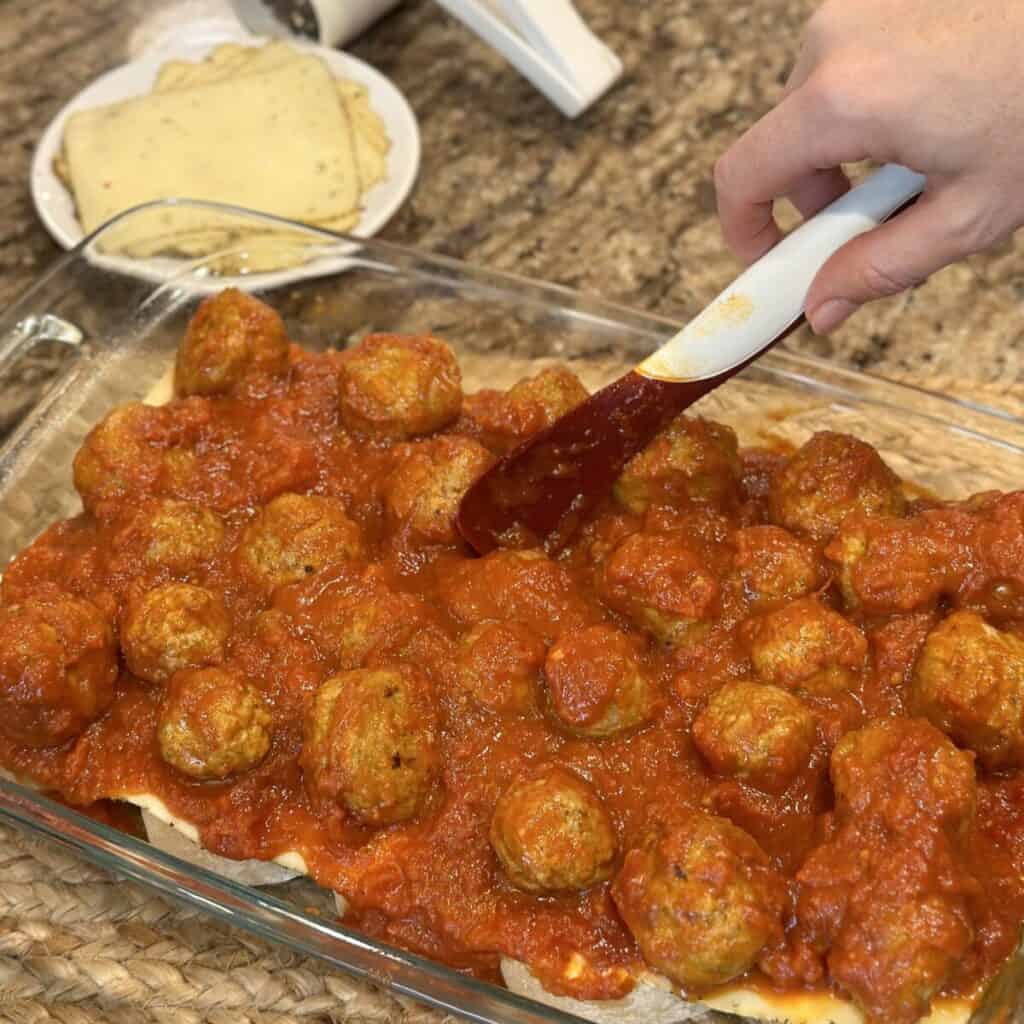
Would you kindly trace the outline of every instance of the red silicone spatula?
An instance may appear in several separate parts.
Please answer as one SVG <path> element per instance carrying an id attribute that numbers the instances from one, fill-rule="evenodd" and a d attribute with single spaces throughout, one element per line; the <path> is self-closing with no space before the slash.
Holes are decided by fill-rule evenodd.
<path id="1" fill-rule="evenodd" d="M 670 341 L 630 372 L 509 453 L 471 487 L 461 502 L 457 522 L 462 536 L 481 555 L 499 546 L 543 545 L 551 552 L 566 542 L 586 512 L 609 491 L 627 461 L 648 444 L 672 418 L 740 370 L 796 326 L 802 317 L 806 295 L 815 276 L 831 255 L 852 238 L 875 227 L 913 199 L 925 186 L 925 178 L 899 165 L 887 165 L 798 228 L 752 266 Z"/>

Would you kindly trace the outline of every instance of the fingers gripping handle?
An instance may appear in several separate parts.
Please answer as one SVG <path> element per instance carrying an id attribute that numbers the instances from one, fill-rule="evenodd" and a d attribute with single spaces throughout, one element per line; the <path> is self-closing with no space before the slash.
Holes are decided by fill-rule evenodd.
<path id="1" fill-rule="evenodd" d="M 923 190 L 926 178 L 904 167 L 890 163 L 796 229 L 750 267 L 687 326 L 637 368 L 645 376 L 671 380 L 694 381 L 715 377 L 744 363 L 780 337 L 803 314 L 807 293 L 816 275 L 835 252 L 850 240 L 878 226 Z"/>

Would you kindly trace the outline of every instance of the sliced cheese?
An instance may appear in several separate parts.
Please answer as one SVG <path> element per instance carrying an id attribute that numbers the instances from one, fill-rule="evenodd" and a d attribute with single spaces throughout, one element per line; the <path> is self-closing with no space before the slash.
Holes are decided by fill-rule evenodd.
<path id="1" fill-rule="evenodd" d="M 69 172 L 82 225 L 89 232 L 120 211 L 143 202 L 175 196 L 232 203 L 303 221 L 321 221 L 343 216 L 358 207 L 360 188 L 351 127 L 326 66 L 316 57 L 298 57 L 260 74 L 152 94 L 109 106 L 78 112 L 69 119 L 64 142 Z M 171 231 L 200 231 L 209 229 L 209 214 L 187 209 L 165 209 L 114 229 L 107 245 L 116 250 Z"/>

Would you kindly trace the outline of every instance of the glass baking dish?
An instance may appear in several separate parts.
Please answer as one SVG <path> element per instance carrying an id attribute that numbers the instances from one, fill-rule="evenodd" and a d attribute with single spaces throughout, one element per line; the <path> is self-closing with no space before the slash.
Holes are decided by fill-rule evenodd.
<path id="1" fill-rule="evenodd" d="M 146 396 L 167 372 L 186 321 L 204 294 L 231 283 L 259 294 L 282 312 L 293 339 L 310 348 L 342 347 L 373 331 L 434 332 L 454 345 L 474 385 L 509 385 L 540 359 L 567 362 L 594 388 L 616 376 L 671 335 L 678 324 L 551 286 L 476 269 L 461 263 L 384 243 L 351 239 L 245 211 L 208 207 L 211 217 L 230 218 L 223 248 L 206 258 L 127 261 L 111 253 L 112 231 L 147 230 L 171 203 L 127 213 L 67 254 L 0 319 L 0 568 L 54 519 L 76 514 L 80 507 L 70 483 L 70 461 L 91 425 L 114 405 Z M 929 491 L 953 497 L 990 489 L 1012 489 L 1024 475 L 1024 422 L 996 411 L 780 351 L 770 354 L 700 404 L 700 411 L 734 425 L 745 444 L 800 440 L 825 427 L 856 433 L 879 448 L 900 475 Z M 345 971 L 473 1020 L 548 1024 L 579 1019 L 361 936 L 332 919 L 330 897 L 303 879 L 265 891 L 242 886 L 178 859 L 8 780 L 0 780 L 0 815 L 104 866 L 266 938 L 327 960 Z"/>

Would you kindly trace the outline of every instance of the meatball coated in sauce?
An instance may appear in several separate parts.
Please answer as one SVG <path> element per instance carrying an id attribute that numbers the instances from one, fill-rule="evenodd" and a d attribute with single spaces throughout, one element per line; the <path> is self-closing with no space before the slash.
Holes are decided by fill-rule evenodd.
<path id="1" fill-rule="evenodd" d="M 727 683 L 714 694 L 691 728 L 693 739 L 699 751 L 717 773 L 735 778 L 768 793 L 782 793 L 808 764 L 816 741 L 816 724 L 813 714 L 799 698 L 775 686 L 746 682 Z"/>
<path id="2" fill-rule="evenodd" d="M 756 675 L 763 681 L 821 696 L 832 696 L 848 691 L 864 665 L 868 648 L 866 638 L 855 625 L 814 598 L 803 598 L 764 616 L 750 620 L 745 625 L 744 633 Z"/>
<path id="3" fill-rule="evenodd" d="M 275 309 L 233 287 L 205 299 L 192 317 L 178 352 L 175 368 L 175 390 L 179 396 L 238 394 L 247 384 L 259 378 L 284 374 L 289 364 L 289 342 L 283 322 Z"/>
<path id="4" fill-rule="evenodd" d="M 498 550 L 482 558 L 463 560 L 447 565 L 439 580 L 440 594 L 450 614 L 465 624 L 471 625 L 488 619 L 519 621 L 550 644 L 564 631 L 591 624 L 600 617 L 598 611 L 590 606 L 566 567 L 536 550 Z"/>
<path id="5" fill-rule="evenodd" d="M 576 375 L 565 366 L 547 367 L 534 376 L 522 379 L 506 392 L 488 389 L 466 396 L 463 409 L 469 432 L 481 438 L 487 446 L 498 451 L 505 451 L 520 441 L 543 430 L 587 399 L 588 391 Z"/>
<path id="6" fill-rule="evenodd" d="M 954 833 L 961 833 L 973 816 L 976 796 L 975 774 L 972 755 L 957 749 L 943 733 L 922 719 L 891 718 L 846 734 L 832 751 L 830 772 L 835 794 L 836 817 L 840 822 L 858 816 L 881 814 L 892 828 L 905 828 L 919 818 L 927 818 L 946 826 Z"/>
<path id="7" fill-rule="evenodd" d="M 598 594 L 606 604 L 664 643 L 671 645 L 682 643 L 698 632 L 701 624 L 713 616 L 719 604 L 720 583 L 701 557 L 682 533 L 666 534 L 637 533 L 627 537 L 604 559 L 597 577 Z"/>
<path id="8" fill-rule="evenodd" d="M 117 651 L 110 622 L 92 603 L 64 595 L 29 600 L 0 609 L 0 733 L 21 745 L 40 748 L 60 745 L 84 731 L 112 703 L 118 670 Z"/>
<path id="9" fill-rule="evenodd" d="M 764 948 L 780 939 L 788 900 L 784 880 L 769 865 L 768 857 L 752 837 L 726 819 L 695 812 L 679 822 L 656 832 L 641 846 L 629 851 L 611 889 L 615 903 L 648 964 L 688 991 L 698 991 L 730 981 L 753 967 Z"/>
<path id="10" fill-rule="evenodd" d="M 612 625 L 598 625 L 579 631 L 564 634 L 548 653 L 544 668 L 550 707 L 561 726 L 574 734 L 591 738 L 603 738 L 637 727 L 650 719 L 656 708 L 658 696 L 655 683 L 642 664 L 635 641 Z"/>
<path id="11" fill-rule="evenodd" d="M 407 821 L 422 812 L 439 780 L 441 767 L 434 693 L 428 678 L 411 664 L 392 668 L 354 670 L 332 677 L 320 687 L 306 715 L 301 763 L 307 788 L 315 799 L 339 803 L 357 821 L 375 828 Z"/>
<path id="12" fill-rule="evenodd" d="M 74 458 L 73 467 L 74 484 L 86 509 L 94 512 L 103 501 L 122 498 L 130 494 L 156 491 L 169 454 L 155 442 L 166 433 L 166 411 L 134 401 L 111 411 L 92 429 Z"/>
<path id="13" fill-rule="evenodd" d="M 272 715 L 260 691 L 238 671 L 215 667 L 180 671 L 171 678 L 162 700 L 157 727 L 158 743 L 163 760 L 182 774 L 201 780 L 221 779 L 251 769 L 263 759 L 270 747 Z"/>
<path id="14" fill-rule="evenodd" d="M 475 703 L 498 713 L 525 714 L 537 707 L 537 681 L 547 650 L 544 642 L 521 623 L 488 621 L 477 625 L 462 636 L 454 667 L 456 684 L 459 691 L 470 696 Z"/>
<path id="15" fill-rule="evenodd" d="M 121 616 L 120 640 L 127 667 L 137 676 L 153 683 L 162 683 L 179 670 L 217 664 L 223 660 L 224 647 L 230 631 L 230 623 L 222 598 L 205 588 L 181 583 L 168 583 L 130 599 Z"/>
<path id="16" fill-rule="evenodd" d="M 615 831 L 607 811 L 593 788 L 575 773 L 558 766 L 545 766 L 514 783 L 502 796 L 496 806 L 490 829 L 491 844 L 505 873 L 514 886 L 537 894 L 584 890 L 611 877 L 617 848 Z"/>
<path id="17" fill-rule="evenodd" d="M 906 505 L 899 479 L 871 446 L 850 436 L 831 432 L 819 432 L 803 445 L 773 477 L 769 497 L 769 511 L 772 522 L 796 533 L 806 535 L 822 543 L 833 536 L 845 517 L 852 512 L 861 511 L 870 515 L 903 515 Z"/>
<path id="18" fill-rule="evenodd" d="M 346 429 L 363 436 L 395 441 L 438 431 L 458 417 L 462 402 L 461 373 L 453 352 L 446 343 L 429 335 L 404 336 L 370 335 L 346 354 L 339 376 L 341 420 Z"/>
<path id="19" fill-rule="evenodd" d="M 1021 769 L 1024 765 L 1024 637 L 994 628 L 973 612 L 958 612 L 949 616 L 930 632 L 915 666 L 910 693 L 910 706 L 914 712 L 925 717 L 955 741 L 976 753 L 981 764 L 992 771 Z"/>
<path id="20" fill-rule="evenodd" d="M 239 567 L 246 576 L 269 592 L 280 586 L 297 582 L 320 571 L 329 564 L 362 557 L 364 550 L 359 528 L 348 517 L 341 503 L 332 498 L 288 493 L 281 495 L 266 505 L 244 531 L 236 556 Z"/>
<path id="21" fill-rule="evenodd" d="M 169 499 L 156 499 L 144 503 L 132 512 L 124 528 L 117 536 L 115 559 L 126 553 L 129 559 L 140 558 L 149 567 L 183 574 L 191 572 L 215 556 L 224 541 L 224 524 L 218 515 L 209 509 L 188 502 Z"/>
<path id="22" fill-rule="evenodd" d="M 642 514 L 652 505 L 678 505 L 687 501 L 727 506 L 737 502 L 741 470 L 737 438 L 731 428 L 699 418 L 684 416 L 678 417 L 642 451 L 627 464 L 614 487 L 614 495 L 621 505 L 634 514 Z"/>
<path id="23" fill-rule="evenodd" d="M 800 598 L 811 593 L 824 583 L 824 573 L 820 558 L 813 545 L 778 527 L 764 525 L 745 528 L 737 531 L 732 539 L 736 549 L 735 566 L 747 595 L 756 606 L 766 606 Z"/>
<path id="24" fill-rule="evenodd" d="M 472 440 L 460 437 L 439 437 L 419 444 L 402 460 L 385 483 L 384 498 L 390 526 L 394 532 L 411 540 L 432 544 L 454 544 L 460 541 L 455 524 L 455 517 L 462 497 L 474 482 L 492 465 L 494 458 L 483 446 Z"/>

